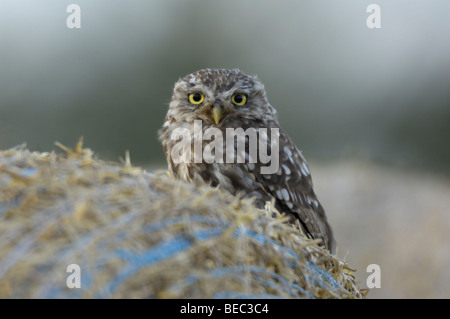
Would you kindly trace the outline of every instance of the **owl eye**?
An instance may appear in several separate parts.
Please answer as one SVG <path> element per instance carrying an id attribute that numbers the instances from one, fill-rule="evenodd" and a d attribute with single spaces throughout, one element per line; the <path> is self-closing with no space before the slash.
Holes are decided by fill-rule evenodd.
<path id="1" fill-rule="evenodd" d="M 232 96 L 231 100 L 234 104 L 238 106 L 242 106 L 246 104 L 247 100 L 247 96 L 245 94 L 239 93 L 237 93 Z"/>
<path id="2" fill-rule="evenodd" d="M 204 100 L 204 95 L 202 93 L 198 92 L 194 92 L 190 94 L 189 95 L 189 102 L 192 104 L 196 105 L 201 104 Z"/>

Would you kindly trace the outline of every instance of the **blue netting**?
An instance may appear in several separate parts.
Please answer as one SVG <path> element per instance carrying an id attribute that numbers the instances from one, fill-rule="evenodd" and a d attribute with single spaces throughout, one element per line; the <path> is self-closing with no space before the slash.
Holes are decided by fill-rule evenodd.
<path id="1" fill-rule="evenodd" d="M 117 249 L 104 255 L 98 256 L 96 271 L 101 270 L 101 260 L 106 261 L 110 258 L 119 258 L 126 261 L 126 265 L 113 277 L 107 285 L 99 289 L 96 298 L 109 298 L 124 283 L 145 267 L 149 267 L 165 261 L 180 253 L 184 252 L 200 241 L 204 241 L 222 235 L 230 224 L 213 218 L 193 215 L 188 218 L 189 222 L 200 223 L 214 226 L 190 231 L 189 236 L 181 235 L 162 241 L 145 251 L 138 252 L 122 249 Z M 185 279 L 172 285 L 169 290 L 182 289 L 194 284 L 199 280 L 206 277 L 216 278 L 225 277 L 240 279 L 249 276 L 254 281 L 260 283 L 274 291 L 287 294 L 293 297 L 303 297 L 314 298 L 314 296 L 302 287 L 287 280 L 278 274 L 261 267 L 242 265 L 238 265 L 230 267 L 223 267 L 207 271 L 203 271 L 201 275 L 187 275 Z M 276 245 L 280 253 L 280 258 L 290 257 L 283 261 L 296 268 L 295 259 L 302 258 L 295 252 L 272 239 L 244 228 L 234 229 L 233 236 L 238 237 L 246 237 L 250 240 L 254 240 L 264 245 Z M 324 288 L 337 290 L 343 287 L 325 270 L 311 262 L 306 261 L 309 272 L 307 279 L 316 285 Z M 185 218 L 178 217 L 167 219 L 143 226 L 144 230 L 149 233 L 164 230 L 170 227 L 187 223 Z M 258 294 L 227 291 L 218 291 L 213 297 L 218 298 L 276 298 L 270 294 Z M 83 274 L 83 287 L 90 287 L 93 275 L 88 273 L 95 269 L 86 269 Z M 83 236 L 78 244 L 88 243 L 91 239 L 92 234 Z M 47 292 L 47 297 L 56 297 L 60 291 L 53 289 Z M 65 258 L 64 253 L 60 258 Z M 99 245 L 105 244 L 100 241 Z"/>

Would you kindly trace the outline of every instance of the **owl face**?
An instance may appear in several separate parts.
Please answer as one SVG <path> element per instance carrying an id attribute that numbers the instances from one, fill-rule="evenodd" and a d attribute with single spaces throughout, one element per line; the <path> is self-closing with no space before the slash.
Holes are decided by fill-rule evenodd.
<path id="1" fill-rule="evenodd" d="M 169 106 L 169 116 L 174 118 L 178 122 L 192 123 L 196 120 L 202 120 L 204 126 L 233 127 L 233 123 L 240 123 L 235 119 L 257 121 L 263 121 L 263 119 L 272 118 L 276 119 L 276 111 L 269 103 L 267 99 L 263 84 L 255 77 L 247 75 L 237 69 L 230 70 L 220 69 L 204 69 L 188 75 L 180 80 L 175 84 L 174 91 L 171 102 Z"/>

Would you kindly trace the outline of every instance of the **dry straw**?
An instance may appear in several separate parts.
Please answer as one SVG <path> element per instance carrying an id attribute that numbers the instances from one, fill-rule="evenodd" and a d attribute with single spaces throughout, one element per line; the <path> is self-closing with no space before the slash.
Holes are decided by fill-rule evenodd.
<path id="1" fill-rule="evenodd" d="M 31 152 L 22 146 L 0 152 L 0 298 L 274 298 L 359 298 L 364 297 L 355 282 L 352 269 L 302 234 L 294 227 L 284 223 L 285 218 L 269 207 L 264 211 L 252 206 L 251 200 L 243 200 L 215 188 L 178 181 L 164 171 L 147 172 L 131 165 L 128 156 L 122 164 L 105 162 L 94 158 L 91 150 L 83 148 L 81 140 L 73 150 L 58 144 L 65 154 Z M 81 288 L 68 289 L 66 281 L 70 274 L 66 271 L 69 264 L 78 264 L 81 270 Z"/>

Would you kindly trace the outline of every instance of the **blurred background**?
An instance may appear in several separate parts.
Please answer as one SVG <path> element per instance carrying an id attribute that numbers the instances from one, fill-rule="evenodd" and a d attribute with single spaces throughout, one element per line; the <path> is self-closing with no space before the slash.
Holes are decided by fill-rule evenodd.
<path id="1" fill-rule="evenodd" d="M 444 0 L 360 1 L 307 0 L 303 1 L 271 0 L 170 0 L 132 1 L 76 0 L 0 0 L 0 149 L 6 149 L 25 142 L 32 151 L 55 151 L 55 140 L 72 147 L 83 134 L 86 143 L 101 159 L 117 161 L 129 149 L 133 164 L 153 169 L 167 167 L 156 132 L 162 125 L 174 83 L 179 78 L 200 68 L 239 68 L 249 74 L 257 74 L 265 85 L 270 102 L 278 109 L 281 124 L 295 141 L 310 163 L 316 190 L 334 227 L 339 249 L 337 253 L 357 269 L 362 288 L 366 286 L 366 266 L 375 263 L 381 266 L 381 288 L 371 290 L 369 298 L 450 298 L 450 234 L 450 38 L 450 2 Z M 67 5 L 77 3 L 81 9 L 81 29 L 69 29 L 66 25 Z M 368 29 L 366 6 L 376 2 L 381 8 L 381 29 Z"/>

